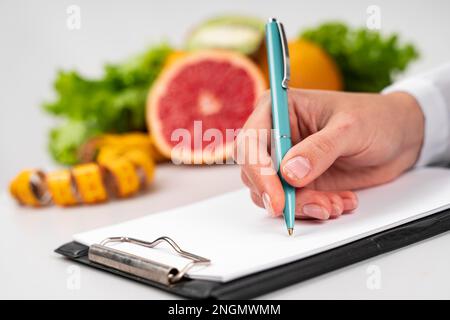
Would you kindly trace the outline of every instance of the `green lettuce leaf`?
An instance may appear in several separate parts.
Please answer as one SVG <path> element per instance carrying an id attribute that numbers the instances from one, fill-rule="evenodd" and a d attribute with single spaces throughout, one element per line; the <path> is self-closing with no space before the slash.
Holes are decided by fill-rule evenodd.
<path id="1" fill-rule="evenodd" d="M 148 91 L 160 72 L 168 56 L 173 50 L 166 43 L 153 47 L 143 53 L 120 64 L 105 64 L 103 77 L 96 79 L 91 79 L 84 77 L 75 71 L 59 71 L 53 86 L 56 92 L 56 100 L 44 103 L 43 107 L 45 111 L 63 120 L 61 125 L 50 131 L 49 150 L 56 161 L 63 164 L 73 164 L 77 162 L 77 148 L 91 137 L 103 133 L 112 132 L 145 131 L 145 104 Z"/>
<path id="2" fill-rule="evenodd" d="M 342 72 L 344 80 L 344 88 L 346 91 L 365 92 L 378 92 L 392 83 L 395 77 L 401 72 L 405 70 L 412 61 L 416 60 L 419 56 L 418 52 L 412 44 L 401 44 L 397 34 L 393 34 L 385 36 L 379 32 L 369 30 L 365 28 L 352 28 L 341 22 L 328 22 L 317 27 L 305 30 L 301 33 L 300 37 L 306 39 L 315 43 L 322 47 L 325 51 L 333 57 Z"/>

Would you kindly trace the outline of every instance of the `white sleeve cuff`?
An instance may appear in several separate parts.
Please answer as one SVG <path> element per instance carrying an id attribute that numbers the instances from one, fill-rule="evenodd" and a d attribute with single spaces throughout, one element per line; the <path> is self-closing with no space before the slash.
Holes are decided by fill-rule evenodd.
<path id="1" fill-rule="evenodd" d="M 444 97 L 438 88 L 429 80 L 425 78 L 416 77 L 399 82 L 383 90 L 383 94 L 394 92 L 405 92 L 413 96 L 419 104 L 424 114 L 425 120 L 424 140 L 421 152 L 418 160 L 415 166 L 423 166 L 431 164 L 440 164 L 448 160 L 446 156 L 448 153 L 447 149 L 450 139 L 450 129 L 449 116 Z"/>

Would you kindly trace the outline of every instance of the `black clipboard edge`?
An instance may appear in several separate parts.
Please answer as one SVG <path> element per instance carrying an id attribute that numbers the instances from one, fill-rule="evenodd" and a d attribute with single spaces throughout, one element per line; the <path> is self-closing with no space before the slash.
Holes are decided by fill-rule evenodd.
<path id="1" fill-rule="evenodd" d="M 450 230 L 450 209 L 443 211 L 370 236 L 330 250 L 284 265 L 263 271 L 225 283 L 202 280 L 186 280 L 169 287 L 109 268 L 89 261 L 87 257 L 88 247 L 76 242 L 72 242 L 62 245 L 54 251 L 77 262 L 110 272 L 187 298 L 196 299 L 250 299 L 338 269 L 417 242 L 432 237 Z"/>

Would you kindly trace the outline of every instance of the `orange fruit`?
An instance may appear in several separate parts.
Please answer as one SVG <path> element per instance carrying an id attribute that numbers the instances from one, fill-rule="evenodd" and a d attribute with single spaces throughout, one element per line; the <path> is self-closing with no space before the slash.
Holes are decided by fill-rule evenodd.
<path id="1" fill-rule="evenodd" d="M 289 49 L 291 72 L 291 78 L 289 82 L 289 86 L 295 88 L 333 90 L 343 90 L 343 85 L 342 76 L 338 67 L 332 58 L 319 46 L 307 40 L 300 39 L 298 40 L 289 41 L 288 45 Z M 268 82 L 268 71 L 266 51 L 263 49 L 260 59 L 260 65 Z"/>
<path id="2" fill-rule="evenodd" d="M 186 56 L 188 53 L 184 51 L 178 50 L 174 50 L 176 51 L 173 51 L 168 55 L 164 64 L 164 68 L 162 69 L 168 68 L 175 62 L 179 59 L 180 59 Z"/>

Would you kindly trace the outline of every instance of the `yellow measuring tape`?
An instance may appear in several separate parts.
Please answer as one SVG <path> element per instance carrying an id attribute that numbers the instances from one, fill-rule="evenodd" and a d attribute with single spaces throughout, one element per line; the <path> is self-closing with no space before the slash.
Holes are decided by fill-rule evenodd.
<path id="1" fill-rule="evenodd" d="M 43 172 L 39 170 L 27 169 L 18 174 L 19 175 L 10 183 L 10 193 L 17 199 L 19 203 L 32 206 L 38 207 L 46 204 L 49 202 L 49 198 L 48 193 L 45 192 L 45 176 Z"/>
<path id="2" fill-rule="evenodd" d="M 100 147 L 96 162 L 81 164 L 68 169 L 61 169 L 46 174 L 38 169 L 28 169 L 21 172 L 10 182 L 10 193 L 20 204 L 38 207 L 52 203 L 61 206 L 70 206 L 78 204 L 94 204 L 104 202 L 111 198 L 124 198 L 129 197 L 144 189 L 153 181 L 155 166 L 152 154 L 147 147 L 143 149 L 142 145 L 124 146 L 107 144 Z M 109 135 L 107 139 L 112 139 Z"/>

